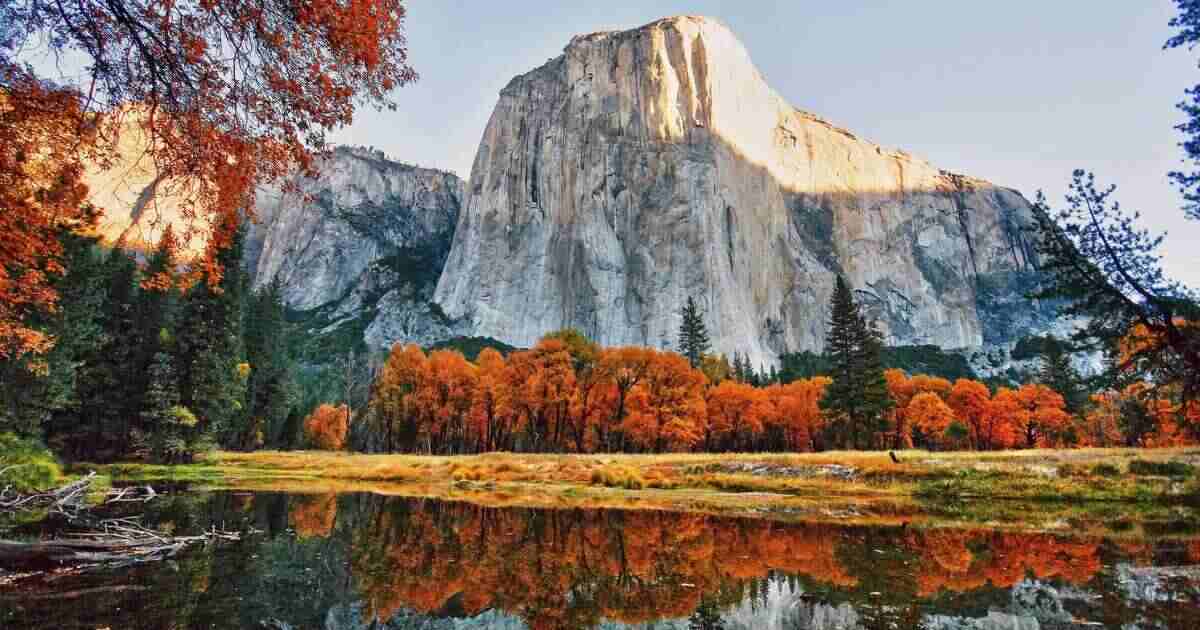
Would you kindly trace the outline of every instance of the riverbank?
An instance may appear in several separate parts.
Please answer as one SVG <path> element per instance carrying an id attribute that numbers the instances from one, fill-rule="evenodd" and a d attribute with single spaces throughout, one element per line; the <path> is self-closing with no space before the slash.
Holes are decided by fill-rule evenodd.
<path id="1" fill-rule="evenodd" d="M 918 517 L 1022 525 L 1095 522 L 1193 522 L 1200 499 L 1200 448 L 1168 449 L 1110 449 L 1042 450 L 977 453 L 896 452 L 896 461 L 886 452 L 830 452 L 814 454 L 742 454 L 580 455 L 496 453 L 468 456 L 378 455 L 306 451 L 289 452 L 211 453 L 200 463 L 174 467 L 122 464 L 95 467 L 117 482 L 176 481 L 224 488 L 312 493 L 354 491 L 466 501 L 500 507 L 613 507 L 699 511 L 711 513 L 906 522 Z"/>

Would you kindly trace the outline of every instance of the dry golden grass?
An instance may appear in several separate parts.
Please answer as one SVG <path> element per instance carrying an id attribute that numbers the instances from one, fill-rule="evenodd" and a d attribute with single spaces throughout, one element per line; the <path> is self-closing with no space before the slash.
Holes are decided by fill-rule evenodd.
<path id="1" fill-rule="evenodd" d="M 1200 465 L 1200 448 L 1047 450 L 975 453 L 896 452 L 901 463 L 894 463 L 886 452 L 830 452 L 815 454 L 722 454 L 598 455 L 493 453 L 469 456 L 373 455 L 308 451 L 288 452 L 212 453 L 200 464 L 170 468 L 124 464 L 102 467 L 117 480 L 185 479 L 215 487 L 305 493 L 357 492 L 469 502 L 492 507 L 653 509 L 790 520 L 834 520 L 847 523 L 977 524 L 1026 530 L 1100 527 L 1119 520 L 1134 522 L 1131 535 L 1144 523 L 1177 521 L 1185 504 L 1200 505 L 1200 475 L 1173 478 L 1136 471 L 1157 467 L 1130 464 L 1135 461 Z M 848 467 L 854 474 L 843 476 L 826 474 L 833 465 Z"/>
<path id="2" fill-rule="evenodd" d="M 507 483 L 618 487 L 627 490 L 674 490 L 687 488 L 728 492 L 763 492 L 813 496 L 908 496 L 918 493 L 923 484 L 948 478 L 973 476 L 1005 481 L 1006 494 L 1025 481 L 1052 479 L 1065 490 L 1099 480 L 1093 468 L 1100 463 L 1126 473 L 1132 460 L 1200 464 L 1200 450 L 1193 448 L 1168 449 L 1096 449 L 934 453 L 923 451 L 898 451 L 899 464 L 885 452 L 840 451 L 811 454 L 594 454 L 590 455 L 493 453 L 461 456 L 373 455 L 310 451 L 233 453 L 212 453 L 206 462 L 229 475 L 243 477 L 278 476 L 400 483 Z M 854 473 L 846 478 L 829 474 L 828 466 L 846 466 Z M 982 485 L 974 484 L 970 493 L 979 493 Z M 758 468 L 753 471 L 739 469 L 745 465 Z M 1053 486 L 1040 492 L 1053 492 Z"/>

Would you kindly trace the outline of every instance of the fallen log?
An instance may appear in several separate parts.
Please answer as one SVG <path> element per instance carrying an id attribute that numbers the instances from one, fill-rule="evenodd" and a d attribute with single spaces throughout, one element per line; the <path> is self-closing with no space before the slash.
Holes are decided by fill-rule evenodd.
<path id="1" fill-rule="evenodd" d="M 178 553 L 187 547 L 217 541 L 240 541 L 240 533 L 213 529 L 194 536 L 168 536 L 131 524 L 128 519 L 102 522 L 103 531 L 81 533 L 65 538 L 31 542 L 0 540 L 0 565 L 9 570 L 37 567 L 41 568 L 71 566 L 102 566 L 125 565 L 164 559 Z"/>

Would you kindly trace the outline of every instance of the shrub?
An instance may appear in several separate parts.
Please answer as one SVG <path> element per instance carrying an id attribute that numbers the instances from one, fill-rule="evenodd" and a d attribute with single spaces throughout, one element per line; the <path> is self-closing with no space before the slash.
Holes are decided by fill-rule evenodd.
<path id="1" fill-rule="evenodd" d="M 13 490 L 22 493 L 42 491 L 60 484 L 63 480 L 61 468 L 52 453 L 36 441 L 20 438 L 10 433 L 2 433 L 0 437 L 0 487 L 11 486 Z"/>
<path id="2" fill-rule="evenodd" d="M 1111 464 L 1097 464 L 1092 469 L 1092 474 L 1105 477 L 1117 477 L 1120 473 L 1119 469 L 1115 466 Z"/>
<path id="3" fill-rule="evenodd" d="M 606 468 L 593 471 L 590 478 L 593 485 L 603 485 L 607 487 L 619 487 L 632 490 L 642 490 L 646 485 L 645 479 L 636 471 L 624 468 Z"/>
<path id="4" fill-rule="evenodd" d="M 1144 460 L 1132 460 L 1129 464 L 1129 473 L 1136 475 L 1162 476 L 1177 477 L 1188 477 L 1192 475 L 1194 471 L 1193 466 L 1187 463 L 1175 461 L 1159 462 Z"/>
<path id="5" fill-rule="evenodd" d="M 349 410 L 346 405 L 321 404 L 305 419 L 304 424 L 305 435 L 310 444 L 319 449 L 326 450 L 340 450 L 344 448 L 348 431 L 348 420 Z"/>

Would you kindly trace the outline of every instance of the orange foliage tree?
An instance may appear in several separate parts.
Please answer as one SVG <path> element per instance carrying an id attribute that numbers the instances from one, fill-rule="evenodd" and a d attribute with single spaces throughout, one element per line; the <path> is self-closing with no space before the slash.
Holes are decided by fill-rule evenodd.
<path id="1" fill-rule="evenodd" d="M 1063 432 L 1069 427 L 1070 417 L 1064 409 L 1065 403 L 1063 397 L 1046 386 L 1038 384 L 1026 384 L 1015 390 L 1000 389 L 996 394 L 1001 421 L 1010 425 L 1019 437 L 1018 445 L 1028 448 L 1052 446 L 1061 443 Z"/>
<path id="2" fill-rule="evenodd" d="M 326 403 L 320 405 L 310 413 L 303 423 L 306 439 L 317 448 L 324 450 L 340 450 L 345 447 L 348 431 L 349 408 L 345 404 L 336 406 Z"/>
<path id="3" fill-rule="evenodd" d="M 53 342 L 46 334 L 25 324 L 34 313 L 54 311 L 58 298 L 51 285 L 53 277 L 62 275 L 60 235 L 65 231 L 85 231 L 93 227 L 98 215 L 85 201 L 88 190 L 81 181 L 85 160 L 94 163 L 109 159 L 97 144 L 95 127 L 81 109 L 77 95 L 68 90 L 50 88 L 23 73 L 5 67 L 0 56 L 0 236 L 0 359 L 20 358 L 27 353 L 44 353 Z"/>
<path id="4" fill-rule="evenodd" d="M 81 185 L 82 165 L 115 148 L 122 125 L 134 121 L 148 139 L 146 150 L 164 187 L 170 187 L 183 215 L 210 229 L 211 250 L 229 245 L 242 213 L 253 214 L 255 185 L 284 177 L 298 167 L 311 172 L 314 153 L 325 149 L 325 132 L 350 122 L 357 103 L 391 106 L 386 96 L 391 89 L 417 79 L 408 62 L 403 26 L 405 12 L 400 0 L 229 0 L 183 3 L 146 0 L 80 0 L 68 3 L 18 0 L 0 3 L 0 173 L 0 224 L 7 244 L 0 251 L 0 358 L 45 350 L 51 341 L 21 325 L 28 309 L 53 309 L 55 299 L 47 277 L 60 272 L 57 249 L 49 236 L 58 229 L 88 222 L 80 210 L 86 191 Z M 79 67 L 63 87 L 53 87 L 22 60 L 25 50 L 44 45 L 54 57 Z M 211 255 L 200 263 L 214 285 L 222 272 Z"/>
<path id="5" fill-rule="evenodd" d="M 706 401 L 707 418 L 704 443 L 704 450 L 751 450 L 754 438 L 762 434 L 767 420 L 772 411 L 768 401 L 767 391 L 727 379 L 715 387 L 709 389 Z"/>
<path id="6" fill-rule="evenodd" d="M 959 420 L 965 424 L 968 430 L 968 442 L 973 449 L 987 450 L 1004 447 L 1012 442 L 1010 427 L 1002 421 L 1004 416 L 995 412 L 990 393 L 986 385 L 977 381 L 961 378 L 956 380 L 947 398 L 947 402 Z"/>
<path id="7" fill-rule="evenodd" d="M 824 427 L 823 417 L 820 407 L 820 402 L 826 388 L 831 381 L 828 377 L 815 377 L 769 388 L 766 392 L 766 397 L 774 406 L 773 412 L 767 422 L 773 426 L 784 436 L 783 449 L 798 452 L 810 451 L 814 449 L 814 440 Z"/>
<path id="8" fill-rule="evenodd" d="M 437 350 L 427 356 L 417 345 L 394 346 L 376 379 L 370 404 L 365 411 L 368 450 L 455 454 L 502 450 L 534 452 L 805 451 L 818 449 L 828 421 L 819 404 L 831 380 L 825 377 L 759 387 L 729 379 L 714 380 L 675 353 L 636 347 L 600 348 L 573 329 L 551 334 L 529 349 L 505 355 L 486 348 L 472 364 L 456 351 Z M 985 384 L 964 378 L 956 381 L 889 370 L 884 374 L 894 403 L 884 443 L 899 447 L 998 449 L 1002 448 L 1113 443 L 1114 426 L 1124 427 L 1123 399 L 1096 398 L 1089 416 L 1075 420 L 1066 413 L 1063 397 L 1044 385 L 1031 384 L 1015 389 L 1000 388 L 993 397 Z M 1147 420 L 1138 445 L 1161 446 L 1185 443 L 1190 437 L 1174 419 L 1184 412 L 1165 399 L 1147 399 L 1148 387 L 1140 384 L 1125 395 L 1139 400 Z"/>
<path id="9" fill-rule="evenodd" d="M 925 393 L 933 394 L 940 401 L 945 399 L 951 391 L 951 384 L 946 379 L 924 375 L 916 375 L 910 378 L 904 371 L 897 369 L 888 369 L 884 374 L 888 389 L 894 403 L 893 408 L 888 412 L 892 427 L 890 439 L 884 441 L 894 448 L 909 448 L 913 446 L 912 435 L 913 424 L 916 419 L 909 407 L 912 401 L 918 396 Z M 922 411 L 927 413 L 934 410 L 928 408 L 931 403 L 927 401 L 923 405 Z"/>
<path id="10" fill-rule="evenodd" d="M 915 428 L 918 429 L 931 446 L 946 448 L 950 443 L 946 432 L 955 420 L 955 415 L 952 409 L 935 393 L 927 391 L 916 394 L 905 410 Z"/>
<path id="11" fill-rule="evenodd" d="M 707 380 L 701 372 L 692 368 L 684 357 L 675 353 L 655 352 L 648 363 L 645 376 L 631 391 L 628 403 L 628 414 L 623 424 L 623 429 L 633 443 L 643 449 L 659 452 L 666 450 L 686 450 L 703 440 L 706 419 L 703 393 Z"/>

